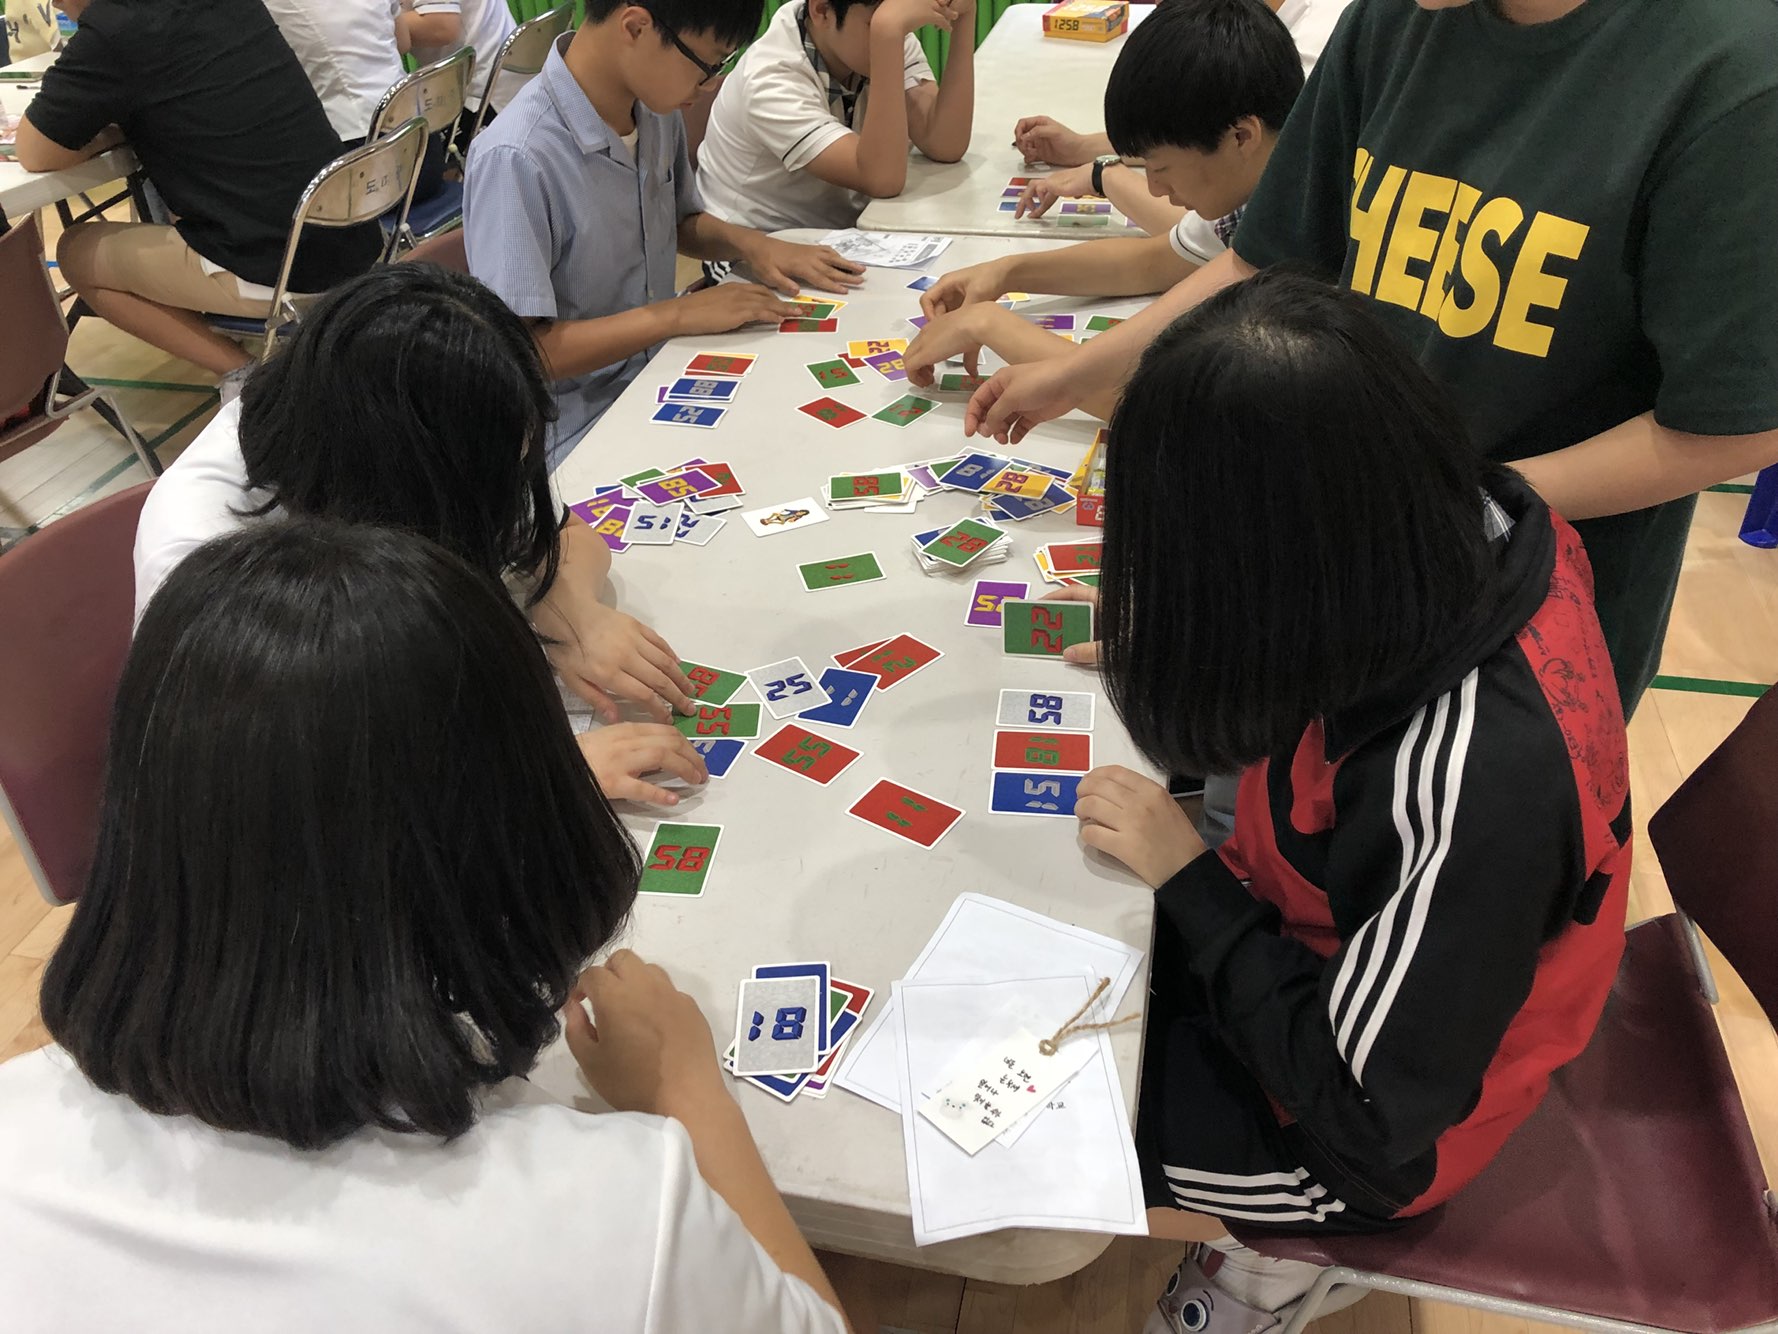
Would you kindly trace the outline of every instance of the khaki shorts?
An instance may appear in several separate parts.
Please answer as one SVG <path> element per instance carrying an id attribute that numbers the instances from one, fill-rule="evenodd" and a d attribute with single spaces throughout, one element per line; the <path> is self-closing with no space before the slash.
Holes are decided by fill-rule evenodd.
<path id="1" fill-rule="evenodd" d="M 205 263 L 171 225 L 94 221 L 80 224 L 64 233 L 58 246 L 58 262 L 67 280 L 77 288 L 91 286 L 130 293 L 167 306 L 206 313 L 258 317 L 268 314 L 271 295 L 225 270 L 206 272 Z"/>

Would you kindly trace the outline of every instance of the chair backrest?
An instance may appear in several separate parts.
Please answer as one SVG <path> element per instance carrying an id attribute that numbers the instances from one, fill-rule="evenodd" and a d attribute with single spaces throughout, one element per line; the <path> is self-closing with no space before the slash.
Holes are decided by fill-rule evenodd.
<path id="1" fill-rule="evenodd" d="M 466 274 L 470 272 L 467 261 L 465 234 L 462 228 L 453 229 L 419 242 L 415 247 L 402 256 L 402 262 L 428 262 L 456 272 Z"/>
<path id="2" fill-rule="evenodd" d="M 425 121 L 429 134 L 454 127 L 465 106 L 470 76 L 474 61 L 473 47 L 464 46 L 453 53 L 398 80 L 384 95 L 372 120 L 367 142 L 376 140 L 408 120 L 418 116 Z"/>
<path id="3" fill-rule="evenodd" d="M 702 141 L 706 134 L 715 99 L 728 75 L 724 72 L 698 88 L 694 102 L 682 112 L 690 163 L 696 167 Z"/>
<path id="4" fill-rule="evenodd" d="M 568 2 L 517 25 L 502 44 L 491 67 L 471 133 L 470 143 L 490 113 L 493 90 L 503 74 L 515 74 L 529 78 L 542 71 L 551 47 L 573 24 L 573 4 Z"/>
<path id="5" fill-rule="evenodd" d="M 1755 702 L 1742 722 L 1649 819 L 1649 834 L 1676 906 L 1702 928 L 1754 994 L 1769 1019 L 1778 1026 L 1778 690 L 1776 686 Z"/>
<path id="6" fill-rule="evenodd" d="M 0 806 L 43 893 L 52 902 L 68 902 L 80 894 L 93 857 L 112 707 L 133 629 L 134 587 L 132 551 L 138 516 L 152 483 L 145 483 L 82 507 L 14 546 L 0 560 L 0 733 Z"/>
<path id="7" fill-rule="evenodd" d="M 60 371 L 70 336 L 44 261 L 44 248 L 35 215 L 27 215 L 0 237 L 0 310 L 5 312 L 3 352 L 0 356 L 0 422 L 30 405 Z"/>

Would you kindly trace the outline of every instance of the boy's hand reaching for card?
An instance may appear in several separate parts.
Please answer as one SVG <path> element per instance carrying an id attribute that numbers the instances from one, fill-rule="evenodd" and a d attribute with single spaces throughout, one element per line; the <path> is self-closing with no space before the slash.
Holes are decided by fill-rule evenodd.
<path id="1" fill-rule="evenodd" d="M 1090 167 L 1072 168 L 1032 180 L 1024 188 L 1015 211 L 1015 219 L 1042 216 L 1061 199 L 1086 197 L 1092 195 L 1092 173 Z"/>
<path id="2" fill-rule="evenodd" d="M 843 258 L 830 246 L 795 243 L 763 235 L 745 252 L 744 261 L 762 285 L 782 294 L 793 295 L 805 287 L 819 291 L 842 294 L 862 284 L 865 277 L 865 266 Z"/>
<path id="3" fill-rule="evenodd" d="M 1157 889 L 1208 849 L 1185 813 L 1163 786 L 1122 766 L 1110 765 L 1091 770 L 1079 783 L 1075 809 L 1083 842 L 1117 859 L 1153 889 Z"/>
<path id="4" fill-rule="evenodd" d="M 1042 600 L 1054 600 L 1086 603 L 1094 608 L 1094 625 L 1098 623 L 1099 589 L 1075 585 L 1070 585 L 1046 594 Z M 1087 643 L 1071 645 L 1064 649 L 1062 656 L 1065 661 L 1078 665 L 1097 666 L 1100 656 L 1098 639 Z"/>
<path id="5" fill-rule="evenodd" d="M 685 737 L 671 726 L 655 723 L 619 723 L 589 730 L 576 740 L 603 793 L 611 800 L 631 800 L 668 806 L 677 805 L 680 798 L 669 789 L 642 780 L 644 775 L 665 772 L 697 786 L 709 780 L 704 760 Z"/>
<path id="6" fill-rule="evenodd" d="M 591 1087 L 614 1109 L 681 1118 L 714 1100 L 726 1098 L 711 1031 L 694 999 L 677 989 L 666 971 L 621 948 L 603 964 L 583 971 L 564 1011 L 567 1044 Z M 589 1019 L 581 1000 L 590 1001 L 594 1015 Z"/>
<path id="7" fill-rule="evenodd" d="M 996 301 L 1008 288 L 1005 267 L 1001 261 L 989 261 L 943 274 L 920 298 L 922 313 L 930 319 L 971 304 Z"/>
<path id="8" fill-rule="evenodd" d="M 1013 135 L 1013 144 L 1027 162 L 1043 162 L 1058 167 L 1071 167 L 1089 163 L 1093 155 L 1092 146 L 1085 137 L 1047 116 L 1024 117 L 1016 123 Z"/>
<path id="9" fill-rule="evenodd" d="M 758 284 L 725 282 L 687 293 L 670 303 L 669 308 L 677 318 L 677 334 L 682 335 L 711 334 L 729 332 L 748 324 L 762 323 L 777 324 L 786 319 L 800 317 L 805 313 L 801 307 L 781 300 L 771 289 Z"/>
<path id="10" fill-rule="evenodd" d="M 975 392 L 965 410 L 965 436 L 993 437 L 999 444 L 1018 444 L 1034 427 L 1061 416 L 1080 404 L 1081 398 L 1070 383 L 1067 368 L 1052 360 L 1005 366 Z"/>
<path id="11" fill-rule="evenodd" d="M 981 350 L 984 341 L 974 316 L 981 307 L 971 307 L 934 316 L 916 336 L 902 355 L 903 366 L 911 385 L 922 388 L 930 387 L 935 381 L 937 366 L 951 358 L 961 356 L 969 376 L 978 376 Z"/>

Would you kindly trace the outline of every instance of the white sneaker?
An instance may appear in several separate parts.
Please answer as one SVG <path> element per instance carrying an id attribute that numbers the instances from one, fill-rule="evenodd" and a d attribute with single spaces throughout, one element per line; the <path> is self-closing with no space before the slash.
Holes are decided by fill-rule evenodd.
<path id="1" fill-rule="evenodd" d="M 1206 1270 L 1220 1267 L 1220 1255 L 1211 1248 L 1195 1244 L 1188 1252 L 1144 1326 L 1142 1334 L 1262 1334 L 1280 1327 L 1279 1317 L 1238 1301 L 1215 1285 Z"/>

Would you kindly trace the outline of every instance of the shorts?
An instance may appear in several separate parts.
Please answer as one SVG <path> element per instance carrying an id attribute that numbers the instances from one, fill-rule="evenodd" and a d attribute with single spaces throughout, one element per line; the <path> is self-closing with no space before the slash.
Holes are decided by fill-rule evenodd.
<path id="1" fill-rule="evenodd" d="M 80 224 L 64 233 L 57 249 L 59 265 L 70 282 L 130 293 L 172 308 L 216 314 L 264 318 L 270 310 L 271 291 L 210 265 L 187 244 L 173 225 L 95 221 Z"/>

